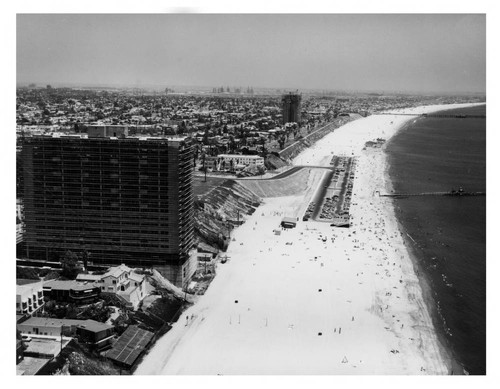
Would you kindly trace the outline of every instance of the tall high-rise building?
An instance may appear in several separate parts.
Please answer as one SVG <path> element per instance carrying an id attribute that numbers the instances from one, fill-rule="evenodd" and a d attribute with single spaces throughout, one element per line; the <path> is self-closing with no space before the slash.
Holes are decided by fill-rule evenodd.
<path id="1" fill-rule="evenodd" d="M 301 98 L 302 95 L 289 93 L 289 94 L 282 95 L 282 106 L 283 124 L 290 122 L 300 123 Z"/>
<path id="2" fill-rule="evenodd" d="M 32 259 L 56 260 L 67 250 L 90 253 L 89 261 L 95 264 L 114 265 L 124 263 L 131 266 L 150 267 L 156 268 L 168 279 L 177 285 L 185 285 L 195 270 L 194 255 L 189 256 L 193 243 L 193 202 L 192 185 L 193 151 L 189 141 L 162 137 L 128 137 L 126 128 L 101 127 L 92 127 L 88 135 L 54 136 L 36 136 L 25 139 L 22 151 L 22 166 L 24 177 L 24 203 L 26 256 Z"/>

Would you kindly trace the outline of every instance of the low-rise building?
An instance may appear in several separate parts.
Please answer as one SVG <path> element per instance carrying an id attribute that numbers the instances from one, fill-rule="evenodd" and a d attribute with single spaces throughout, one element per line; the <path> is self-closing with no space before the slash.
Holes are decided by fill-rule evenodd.
<path id="1" fill-rule="evenodd" d="M 128 369 L 132 368 L 142 354 L 147 348 L 154 336 L 154 333 L 143 329 L 136 325 L 130 325 L 120 337 L 113 345 L 112 349 L 106 353 L 106 357 L 119 366 Z"/>
<path id="2" fill-rule="evenodd" d="M 114 336 L 114 327 L 109 325 L 92 320 L 59 319 L 42 317 L 32 317 L 22 323 L 17 324 L 17 330 L 23 334 L 43 337 L 46 336 L 52 337 L 69 336 L 71 337 L 78 336 L 80 340 L 100 350 L 111 344 L 111 340 Z"/>
<path id="3" fill-rule="evenodd" d="M 213 170 L 211 171 L 218 170 L 219 170 L 219 161 L 218 157 L 214 156 L 205 156 L 204 162 L 204 166 L 208 169 Z"/>
<path id="4" fill-rule="evenodd" d="M 76 280 L 60 281 L 62 280 L 53 280 L 44 283 L 43 288 L 45 296 L 53 300 L 64 302 L 69 302 L 79 304 L 85 304 L 97 301 L 100 296 L 101 289 L 95 282 L 80 282 Z"/>
<path id="5" fill-rule="evenodd" d="M 218 170 L 228 170 L 232 167 L 234 169 L 239 166 L 243 167 L 250 166 L 264 166 L 264 158 L 260 156 L 256 155 L 248 155 L 226 154 L 221 154 L 217 156 Z"/>
<path id="6" fill-rule="evenodd" d="M 93 274 L 81 273 L 77 275 L 76 281 L 79 282 L 86 282 L 99 283 L 102 277 L 102 275 Z"/>
<path id="7" fill-rule="evenodd" d="M 50 336 L 76 336 L 76 329 L 78 325 L 84 322 L 84 320 L 62 319 L 42 317 L 32 317 L 21 323 L 17 324 L 17 328 L 22 334 Z"/>
<path id="8" fill-rule="evenodd" d="M 16 314 L 21 315 L 30 315 L 42 307 L 44 303 L 43 285 L 42 281 L 22 279 L 17 279 L 16 282 L 17 285 L 16 290 Z"/>
<path id="9" fill-rule="evenodd" d="M 92 320 L 87 320 L 77 326 L 76 332 L 80 340 L 90 345 L 98 351 L 100 351 L 110 346 L 111 346 L 115 333 L 113 326 L 102 323 Z"/>
<path id="10" fill-rule="evenodd" d="M 145 276 L 137 273 L 127 266 L 123 264 L 119 266 L 110 268 L 107 273 L 101 276 L 100 284 L 102 293 L 113 293 L 121 297 L 129 308 L 137 309 L 140 302 L 146 295 L 146 283 Z"/>
<path id="11" fill-rule="evenodd" d="M 218 250 L 202 242 L 201 241 L 198 245 L 197 250 L 198 261 L 207 262 L 211 262 L 217 256 L 218 252 Z"/>
<path id="12" fill-rule="evenodd" d="M 105 293 L 114 294 L 118 296 L 126 306 L 136 310 L 140 302 L 147 295 L 146 286 L 146 280 L 144 275 L 136 273 L 134 270 L 123 264 L 122 265 L 110 268 L 106 273 L 101 275 L 91 274 L 79 274 L 75 282 L 83 284 L 92 285 L 100 290 L 100 293 Z"/>
<path id="13" fill-rule="evenodd" d="M 16 330 L 16 365 L 20 363 L 23 360 L 24 356 L 24 346 L 22 340 L 22 336 L 19 330 Z"/>

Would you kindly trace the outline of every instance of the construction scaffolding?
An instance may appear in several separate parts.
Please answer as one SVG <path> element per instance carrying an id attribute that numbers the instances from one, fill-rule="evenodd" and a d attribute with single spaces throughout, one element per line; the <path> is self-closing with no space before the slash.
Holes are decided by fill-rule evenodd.
<path id="1" fill-rule="evenodd" d="M 79 136 L 37 136 L 24 138 L 21 161 L 24 186 L 23 190 L 26 254 L 29 259 L 55 260 L 66 250 L 92 253 L 89 259 L 92 263 L 113 265 L 122 263 L 142 267 L 173 266 L 182 278 L 187 271 L 182 266 L 188 259 L 193 243 L 193 200 L 192 189 L 193 149 L 187 141 L 162 138 L 100 137 Z"/>

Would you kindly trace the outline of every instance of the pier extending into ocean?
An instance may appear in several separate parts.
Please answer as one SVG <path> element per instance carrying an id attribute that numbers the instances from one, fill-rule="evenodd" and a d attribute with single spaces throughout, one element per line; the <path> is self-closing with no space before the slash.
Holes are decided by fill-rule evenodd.
<path id="1" fill-rule="evenodd" d="M 447 196 L 454 197 L 477 196 L 485 196 L 487 192 L 471 192 L 459 191 L 437 192 L 432 192 L 410 193 L 400 193 L 382 194 L 378 191 L 375 191 L 375 193 L 378 193 L 379 197 L 388 197 L 401 198 L 417 196 Z"/>
<path id="2" fill-rule="evenodd" d="M 374 113 L 373 115 L 386 115 L 409 116 L 423 117 L 432 118 L 437 118 L 460 119 L 481 119 L 486 118 L 486 115 L 472 115 L 466 114 L 468 115 L 460 114 L 427 114 L 423 113 L 423 114 L 401 113 L 382 112 L 378 113 Z"/>

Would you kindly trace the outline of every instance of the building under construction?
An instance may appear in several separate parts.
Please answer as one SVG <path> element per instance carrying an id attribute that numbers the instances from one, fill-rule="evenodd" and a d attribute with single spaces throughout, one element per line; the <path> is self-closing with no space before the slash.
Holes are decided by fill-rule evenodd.
<path id="1" fill-rule="evenodd" d="M 128 137 L 127 128 L 111 128 L 103 126 L 91 128 L 88 135 L 52 136 L 37 136 L 26 138 L 23 145 L 21 162 L 24 179 L 24 203 L 26 256 L 31 259 L 58 260 L 67 249 L 77 253 L 90 252 L 89 261 L 94 264 L 113 265 L 124 263 L 130 266 L 153 267 L 175 284 L 184 286 L 195 270 L 194 255 L 189 256 L 193 243 L 193 204 L 192 185 L 193 151 L 188 141 L 180 139 Z"/>
<path id="2" fill-rule="evenodd" d="M 289 93 L 282 96 L 282 106 L 283 124 L 290 123 L 288 122 L 300 123 L 301 117 L 300 118 L 301 102 L 302 95 Z"/>

